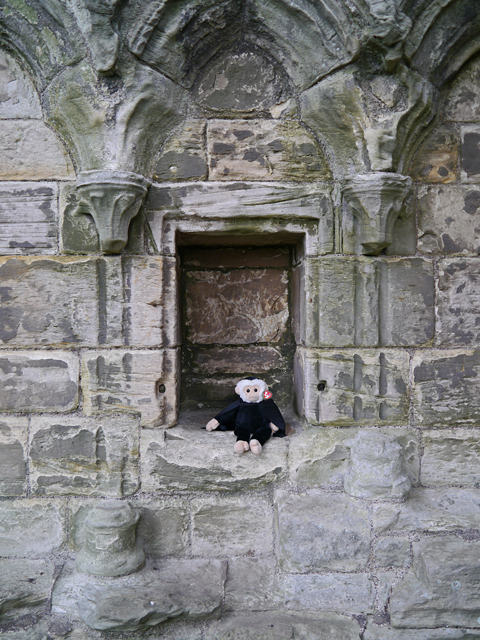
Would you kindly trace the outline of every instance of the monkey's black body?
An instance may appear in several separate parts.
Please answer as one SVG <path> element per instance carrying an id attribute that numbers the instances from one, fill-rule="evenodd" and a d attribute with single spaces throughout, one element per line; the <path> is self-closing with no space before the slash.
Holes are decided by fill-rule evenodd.
<path id="1" fill-rule="evenodd" d="M 248 441 L 251 439 L 257 439 L 262 446 L 269 438 L 272 433 L 270 426 L 271 421 L 279 430 L 274 432 L 272 436 L 279 437 L 283 437 L 286 435 L 285 430 L 285 422 L 277 406 L 273 400 L 269 399 L 263 400 L 258 403 L 251 403 L 245 402 L 240 398 L 216 415 L 215 419 L 220 423 L 218 429 L 223 430 L 233 430 L 238 440 Z"/>

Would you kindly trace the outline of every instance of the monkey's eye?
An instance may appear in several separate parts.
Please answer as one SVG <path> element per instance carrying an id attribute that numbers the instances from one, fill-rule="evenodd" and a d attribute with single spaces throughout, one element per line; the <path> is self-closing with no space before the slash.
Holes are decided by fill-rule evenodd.
<path id="1" fill-rule="evenodd" d="M 258 390 L 257 388 L 254 388 L 254 389 L 255 394 Z"/>
<path id="2" fill-rule="evenodd" d="M 250 393 L 250 389 L 246 389 L 246 393 Z"/>

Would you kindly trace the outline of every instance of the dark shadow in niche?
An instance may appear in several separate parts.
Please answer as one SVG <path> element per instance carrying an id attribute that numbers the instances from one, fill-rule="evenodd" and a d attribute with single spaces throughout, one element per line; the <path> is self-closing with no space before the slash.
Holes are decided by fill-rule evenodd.
<path id="1" fill-rule="evenodd" d="M 224 407 L 237 397 L 234 391 L 236 381 L 248 375 L 255 375 L 267 382 L 277 404 L 285 411 L 293 407 L 293 365 L 295 346 L 292 317 L 292 273 L 297 252 L 294 244 L 262 245 L 228 245 L 228 239 L 222 238 L 222 244 L 208 245 L 202 237 L 204 244 L 179 245 L 182 350 L 181 363 L 180 407 L 183 414 L 208 408 L 211 412 Z"/>

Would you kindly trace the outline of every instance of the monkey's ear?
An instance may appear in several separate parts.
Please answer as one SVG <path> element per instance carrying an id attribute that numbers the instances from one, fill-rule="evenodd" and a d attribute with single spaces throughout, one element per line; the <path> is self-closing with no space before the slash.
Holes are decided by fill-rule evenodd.
<path id="1" fill-rule="evenodd" d="M 236 391 L 237 395 L 241 395 L 241 390 L 238 385 L 237 387 L 236 385 L 235 389 L 235 393 Z"/>

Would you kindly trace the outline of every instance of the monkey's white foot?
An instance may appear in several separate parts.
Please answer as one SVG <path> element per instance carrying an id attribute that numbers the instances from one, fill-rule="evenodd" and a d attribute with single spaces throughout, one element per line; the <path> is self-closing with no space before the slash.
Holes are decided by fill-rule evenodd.
<path id="1" fill-rule="evenodd" d="M 249 450 L 249 444 L 248 442 L 239 440 L 240 441 L 237 441 L 234 447 L 234 453 L 243 453 Z"/>
<path id="2" fill-rule="evenodd" d="M 257 439 L 252 439 L 250 442 L 250 449 L 254 455 L 260 455 L 262 451 L 262 446 Z"/>

